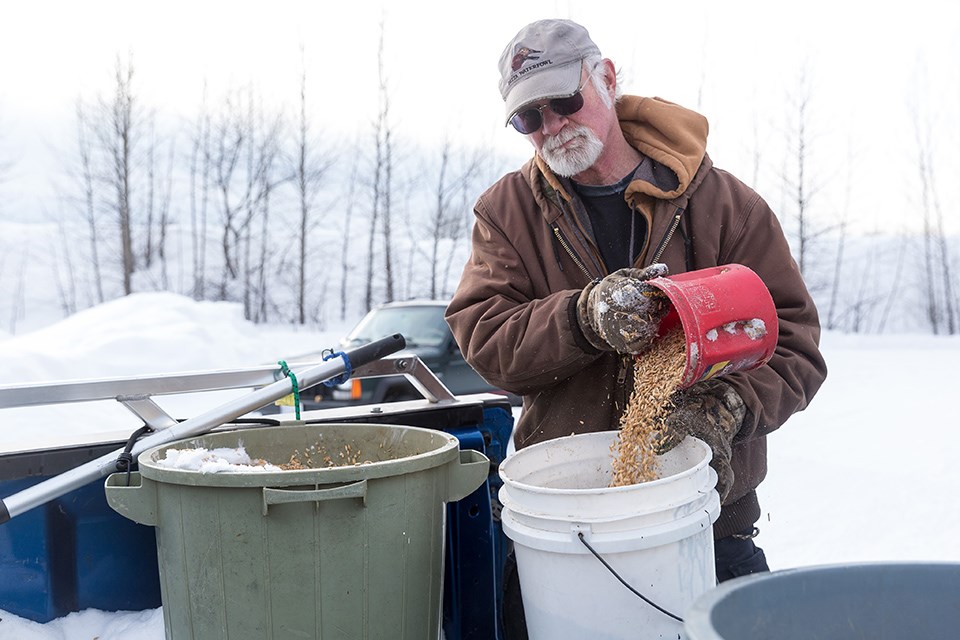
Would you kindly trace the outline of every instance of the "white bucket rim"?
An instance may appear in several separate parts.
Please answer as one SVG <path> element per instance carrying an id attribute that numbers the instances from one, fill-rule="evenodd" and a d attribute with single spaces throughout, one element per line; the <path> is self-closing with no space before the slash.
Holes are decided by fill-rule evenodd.
<path id="1" fill-rule="evenodd" d="M 517 456 L 521 456 L 524 452 L 551 445 L 556 446 L 560 441 L 589 437 L 595 437 L 599 434 L 603 434 L 608 437 L 619 432 L 615 430 L 609 430 L 565 436 L 541 442 L 519 450 L 501 463 L 498 472 L 504 483 L 530 493 L 548 495 L 586 495 L 602 491 L 606 494 L 616 494 L 636 491 L 638 487 L 651 487 L 658 486 L 684 479 L 699 472 L 704 466 L 708 466 L 712 456 L 712 452 L 707 444 L 701 440 L 691 436 L 684 438 L 694 441 L 698 447 L 705 450 L 705 456 L 688 469 L 665 477 L 641 483 L 612 487 L 598 487 L 578 489 L 547 487 L 525 483 L 509 477 L 504 468 Z"/>
<path id="2" fill-rule="evenodd" d="M 501 522 L 506 536 L 516 544 L 532 549 L 564 554 L 585 554 L 590 552 L 578 539 L 579 532 L 601 553 L 623 553 L 655 548 L 673 543 L 701 532 L 712 538 L 712 524 L 718 519 L 721 508 L 719 495 L 713 490 L 707 501 L 698 508 L 674 520 L 622 530 L 610 531 L 594 530 L 591 525 L 596 524 L 582 519 L 570 519 L 566 521 L 568 528 L 557 530 L 542 528 L 518 518 L 514 510 L 505 507 L 501 513 Z"/>
<path id="3" fill-rule="evenodd" d="M 503 492 L 510 487 L 501 487 L 498 496 L 503 507 L 523 517 L 547 522 L 564 523 L 574 521 L 599 525 L 616 523 L 638 518 L 682 507 L 695 502 L 709 502 L 711 494 L 715 494 L 716 473 L 709 469 L 712 476 L 709 488 L 698 492 L 696 499 L 688 496 L 665 502 L 659 502 L 655 507 L 643 508 L 633 505 L 629 510 L 592 516 L 581 513 L 564 513 L 530 508 L 523 501 L 510 497 L 509 493 Z M 641 485 L 629 485 L 635 487 Z"/>

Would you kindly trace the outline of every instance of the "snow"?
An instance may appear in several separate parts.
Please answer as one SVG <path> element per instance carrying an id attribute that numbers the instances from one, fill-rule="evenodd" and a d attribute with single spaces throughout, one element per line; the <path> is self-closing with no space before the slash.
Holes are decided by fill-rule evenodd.
<path id="1" fill-rule="evenodd" d="M 766 334 L 766 327 L 764 321 L 758 318 L 755 318 L 744 323 L 744 332 L 751 340 L 758 340 L 763 338 Z"/>
<path id="2" fill-rule="evenodd" d="M 757 543 L 764 548 L 773 569 L 826 564 L 878 561 L 960 561 L 960 547 L 954 542 L 960 514 L 953 506 L 960 483 L 960 466 L 955 462 L 960 434 L 955 424 L 953 368 L 960 355 L 960 337 L 909 335 L 868 336 L 825 333 L 822 347 L 831 373 L 811 405 L 769 438 L 770 472 L 759 490 L 763 511 Z M 289 327 L 264 327 L 245 322 L 236 304 L 199 302 L 168 293 L 143 293 L 107 303 L 40 330 L 14 337 L 0 335 L 0 385 L 78 378 L 97 378 L 257 366 L 334 345 L 349 325 L 322 334 Z M 102 640 L 158 640 L 164 637 L 162 616 L 159 610 L 116 613 L 86 610 L 41 625 L 0 610 L 0 638 L 47 640 L 98 638 Z M 79 404 L 0 411 L 0 449 L 40 433 L 62 437 L 139 426 L 138 420 L 123 409 L 109 414 L 100 402 L 98 408 L 78 412 Z M 212 402 L 189 396 L 176 407 L 188 417 Z M 31 430 L 10 428 L 28 414 Z"/>
<path id="3" fill-rule="evenodd" d="M 198 302 L 176 293 L 135 293 L 77 313 L 53 325 L 14 337 L 0 337 L 0 385 L 18 385 L 61 380 L 95 379 L 246 368 L 273 364 L 296 355 L 334 347 L 357 319 L 320 334 L 293 327 L 260 327 L 243 319 L 241 305 L 224 302 Z M 47 406 L 41 410 L 33 407 L 4 410 L 3 419 L 7 422 L 21 421 L 32 426 L 27 436 L 34 442 L 135 430 L 143 423 L 115 400 Z M 168 414 L 176 418 L 191 417 L 247 392 L 240 389 L 153 398 Z M 0 451 L 7 436 L 0 432 Z"/>
<path id="4" fill-rule="evenodd" d="M 73 613 L 45 624 L 40 624 L 0 611 L 0 638 L 7 640 L 165 640 L 161 608 L 139 612 L 104 612 L 92 609 Z"/>
<path id="5" fill-rule="evenodd" d="M 184 449 L 171 448 L 166 450 L 164 457 L 155 461 L 158 466 L 174 469 L 196 471 L 202 473 L 239 472 L 254 472 L 281 471 L 281 468 L 262 460 L 253 460 L 242 446 L 235 448 L 220 448 L 209 450 L 204 448 Z"/>

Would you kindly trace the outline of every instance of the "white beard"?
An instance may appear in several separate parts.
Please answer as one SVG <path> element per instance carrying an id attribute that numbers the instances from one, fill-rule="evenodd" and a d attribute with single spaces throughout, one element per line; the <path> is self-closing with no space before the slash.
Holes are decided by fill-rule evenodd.
<path id="1" fill-rule="evenodd" d="M 558 135 L 545 139 L 540 151 L 542 156 L 553 172 L 564 177 L 572 177 L 590 168 L 600 156 L 603 150 L 603 143 L 587 126 L 580 126 L 564 128 Z M 572 140 L 571 144 L 563 145 Z"/>

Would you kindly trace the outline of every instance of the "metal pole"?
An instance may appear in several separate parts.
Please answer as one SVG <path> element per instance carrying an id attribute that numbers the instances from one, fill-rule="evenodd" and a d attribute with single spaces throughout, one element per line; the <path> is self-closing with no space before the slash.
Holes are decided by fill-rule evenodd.
<path id="1" fill-rule="evenodd" d="M 197 416 L 146 437 L 136 442 L 131 452 L 135 457 L 149 448 L 172 441 L 202 434 L 291 393 L 293 384 L 289 378 L 284 378 Z M 83 486 L 116 470 L 117 456 L 123 452 L 122 448 L 27 488 L 0 501 L 0 524 L 31 509 Z M 405 339 L 399 333 L 345 352 L 353 368 L 357 367 L 400 350 L 405 346 Z M 346 364 L 338 357 L 295 374 L 300 388 L 306 388 L 343 374 L 346 370 Z"/>

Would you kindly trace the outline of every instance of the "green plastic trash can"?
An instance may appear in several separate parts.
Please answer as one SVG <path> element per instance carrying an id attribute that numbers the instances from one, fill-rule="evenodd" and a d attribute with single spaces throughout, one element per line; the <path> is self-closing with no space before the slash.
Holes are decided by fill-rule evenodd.
<path id="1" fill-rule="evenodd" d="M 792 569 L 751 575 L 725 582 L 701 596 L 685 615 L 684 631 L 688 640 L 955 640 L 960 637 L 960 563 L 866 563 Z"/>
<path id="2" fill-rule="evenodd" d="M 109 505 L 130 520 L 156 527 L 165 633 L 169 640 L 268 639 L 315 638 L 320 639 L 439 638 L 441 621 L 445 503 L 461 499 L 479 487 L 489 475 L 489 460 L 476 450 L 459 450 L 457 438 L 443 432 L 406 426 L 365 424 L 325 424 L 226 431 L 169 443 L 141 453 L 138 473 L 110 475 L 104 484 Z M 347 451 L 363 464 L 266 472 L 240 471 L 209 473 L 161 466 L 168 449 L 235 448 L 243 446 L 249 455 L 277 465 L 288 463 L 294 454 L 311 451 L 315 461 Z"/>

